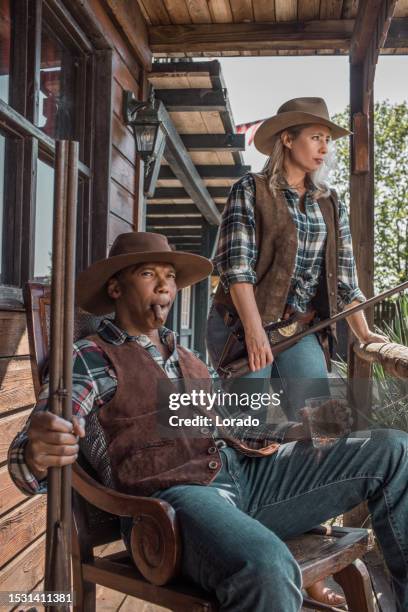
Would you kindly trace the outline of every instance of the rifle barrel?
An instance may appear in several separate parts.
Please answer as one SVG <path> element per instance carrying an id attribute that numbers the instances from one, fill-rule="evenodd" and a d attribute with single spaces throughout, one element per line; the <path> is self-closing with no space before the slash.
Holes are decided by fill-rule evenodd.
<path id="1" fill-rule="evenodd" d="M 78 142 L 56 141 L 56 163 L 54 197 L 53 241 L 52 264 L 50 344 L 50 412 L 67 420 L 72 421 L 72 353 L 73 333 L 76 223 L 78 167 Z M 49 468 L 48 475 L 47 523 L 45 577 L 45 591 L 64 592 L 71 592 L 71 465 L 60 468 Z M 61 612 L 67 609 L 57 604 L 50 607 L 50 612 Z"/>
<path id="2" fill-rule="evenodd" d="M 408 280 L 395 287 L 385 291 L 351 308 L 342 311 L 329 319 L 324 320 L 317 323 L 306 330 L 290 337 L 280 342 L 275 344 L 272 348 L 276 350 L 278 347 L 281 352 L 307 335 L 314 333 L 334 324 L 347 317 L 361 310 L 364 310 L 380 302 L 386 298 L 397 293 L 401 293 L 408 288 Z"/>

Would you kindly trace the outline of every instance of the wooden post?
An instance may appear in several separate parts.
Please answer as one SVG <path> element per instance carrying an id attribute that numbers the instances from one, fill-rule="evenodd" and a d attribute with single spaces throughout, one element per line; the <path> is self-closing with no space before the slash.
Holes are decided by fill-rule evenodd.
<path id="1" fill-rule="evenodd" d="M 367 297 L 372 297 L 374 288 L 374 148 L 374 120 L 373 113 L 374 107 L 372 94 L 367 101 L 367 93 L 364 88 L 361 66 L 350 65 L 350 106 L 352 131 L 356 130 L 352 138 L 350 188 L 350 222 L 353 241 L 353 247 L 358 273 L 360 287 Z M 366 316 L 372 321 L 373 314 L 371 310 Z"/>
<path id="2" fill-rule="evenodd" d="M 144 192 L 145 165 L 140 155 L 137 155 L 136 164 L 136 196 L 134 204 L 133 224 L 135 231 L 146 231 L 146 198 Z M 141 75 L 140 86 L 139 99 L 145 99 L 148 93 L 149 85 L 147 76 L 147 72 L 144 68 Z"/>
<path id="3" fill-rule="evenodd" d="M 374 133 L 373 100 L 372 89 L 370 95 L 365 88 L 363 76 L 364 68 L 361 64 L 355 65 L 351 64 L 350 71 L 350 101 L 351 123 L 353 131 L 351 154 L 350 196 L 350 223 L 353 240 L 353 248 L 358 274 L 360 288 L 367 298 L 372 296 L 374 292 Z M 349 331 L 348 371 L 350 398 L 357 408 L 354 414 L 356 429 L 365 429 L 370 403 L 370 388 L 369 381 L 371 374 L 371 364 L 360 359 L 354 352 L 353 345 L 356 340 L 353 333 Z M 365 311 L 369 326 L 373 325 L 373 307 Z M 365 61 L 370 62 L 371 57 Z"/>
<path id="4" fill-rule="evenodd" d="M 204 361 L 206 357 L 205 332 L 209 306 L 210 286 L 210 278 L 208 277 L 195 286 L 195 299 L 194 322 L 194 348 L 200 353 Z M 214 254 L 218 229 L 218 225 L 211 225 L 203 218 L 202 225 L 202 234 L 203 238 L 202 247 L 202 255 L 211 259 Z"/>
<path id="5" fill-rule="evenodd" d="M 352 137 L 350 187 L 350 223 L 355 257 L 360 288 L 367 297 L 372 297 L 374 290 L 374 110 L 373 91 L 376 65 L 381 48 L 384 44 L 397 0 L 360 0 L 350 48 L 350 106 Z M 349 354 L 348 365 L 349 395 L 355 407 L 356 429 L 365 429 L 371 402 L 371 364 L 360 359 L 354 352 L 353 346 L 355 339 L 350 330 L 349 337 Z M 360 526 L 367 515 L 365 506 L 360 506 L 344 516 L 344 524 L 348 526 Z M 373 326 L 374 312 L 372 307 L 365 313 L 369 324 Z"/>
<path id="6" fill-rule="evenodd" d="M 372 297 L 374 290 L 374 110 L 373 91 L 376 65 L 381 47 L 384 45 L 397 0 L 361 0 L 359 7 L 350 48 L 350 105 L 352 137 L 350 188 L 350 222 L 353 241 L 353 247 L 358 273 L 359 285 L 366 297 Z M 364 426 L 365 422 L 361 415 L 369 405 L 369 380 L 371 372 L 371 365 L 360 360 L 357 355 L 352 354 L 354 338 L 350 332 L 349 343 L 349 379 L 358 381 L 355 400 L 366 405 L 359 405 L 360 415 L 357 425 Z M 374 321 L 374 312 L 371 307 L 365 314 L 371 327 Z M 362 390 L 362 380 L 367 380 L 367 390 Z"/>

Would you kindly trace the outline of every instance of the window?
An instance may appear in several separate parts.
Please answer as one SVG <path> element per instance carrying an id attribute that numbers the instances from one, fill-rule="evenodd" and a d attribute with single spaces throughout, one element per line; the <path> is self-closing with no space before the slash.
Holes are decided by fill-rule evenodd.
<path id="1" fill-rule="evenodd" d="M 74 102 L 76 97 L 75 74 L 76 63 L 72 53 L 62 45 L 55 35 L 46 24 L 43 24 L 41 35 L 41 53 L 40 76 L 39 107 L 38 125 L 45 133 L 54 138 L 72 138 L 74 130 Z"/>
<path id="2" fill-rule="evenodd" d="M 96 152 L 92 142 L 93 133 L 109 129 L 111 119 L 110 112 L 104 116 L 96 102 L 100 97 L 97 74 L 102 61 L 105 75 L 111 70 L 111 50 L 95 52 L 86 35 L 68 13 L 65 4 L 58 0 L 0 0 L 0 67 L 0 116 L 3 132 L 0 138 L 0 283 L 19 286 L 29 279 L 47 280 L 50 276 L 52 240 L 55 140 L 61 139 L 76 140 L 80 143 L 79 159 L 77 269 L 86 266 L 91 258 L 91 237 L 97 235 L 99 229 L 91 224 L 93 205 L 92 169 L 94 162 L 93 155 L 110 157 L 110 146 L 103 152 Z M 98 174 L 99 195 L 109 183 L 109 176 Z M 104 216 L 99 214 L 98 221 Z"/>
<path id="3" fill-rule="evenodd" d="M 179 341 L 181 345 L 188 348 L 192 348 L 193 335 L 192 324 L 192 292 L 191 287 L 187 287 L 181 290 L 180 322 L 180 328 Z"/>
<path id="4" fill-rule="evenodd" d="M 39 204 L 36 206 L 35 233 L 34 278 L 48 283 L 50 279 L 51 268 L 52 234 L 54 176 L 54 169 L 39 159 L 37 162 L 36 201 Z"/>
<path id="5" fill-rule="evenodd" d="M 181 315 L 181 329 L 184 330 L 191 328 L 190 314 L 191 316 L 191 288 L 190 286 L 183 289 L 182 292 Z"/>
<path id="6" fill-rule="evenodd" d="M 0 0 L 0 98 L 8 103 L 9 95 L 10 58 L 11 44 L 11 28 L 10 5 L 10 0 Z"/>

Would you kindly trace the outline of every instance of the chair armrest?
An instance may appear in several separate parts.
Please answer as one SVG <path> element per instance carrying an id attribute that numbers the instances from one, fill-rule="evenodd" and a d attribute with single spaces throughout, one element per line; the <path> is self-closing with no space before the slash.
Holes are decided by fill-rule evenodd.
<path id="1" fill-rule="evenodd" d="M 87 501 L 103 511 L 122 517 L 133 517 L 133 523 L 131 538 L 131 549 L 134 562 L 141 573 L 151 584 L 163 585 L 176 576 L 179 570 L 181 554 L 181 541 L 175 512 L 171 505 L 162 500 L 140 496 L 134 496 L 121 493 L 103 486 L 86 473 L 78 464 L 74 464 L 72 470 L 72 484 L 74 489 Z"/>

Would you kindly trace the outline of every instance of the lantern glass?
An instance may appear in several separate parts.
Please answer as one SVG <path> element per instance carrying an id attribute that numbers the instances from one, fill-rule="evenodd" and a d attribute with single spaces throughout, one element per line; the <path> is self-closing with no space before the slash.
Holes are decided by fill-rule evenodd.
<path id="1" fill-rule="evenodd" d="M 150 154 L 153 152 L 156 138 L 156 134 L 158 130 L 158 124 L 135 124 L 135 132 L 137 144 L 137 149 L 139 153 L 144 154 Z"/>

